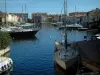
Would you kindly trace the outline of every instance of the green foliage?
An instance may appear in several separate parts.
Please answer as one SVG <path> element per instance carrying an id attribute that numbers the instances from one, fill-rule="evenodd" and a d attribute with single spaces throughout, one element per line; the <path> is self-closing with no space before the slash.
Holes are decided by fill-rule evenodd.
<path id="1" fill-rule="evenodd" d="M 46 23 L 54 21 L 51 19 L 53 18 L 47 18 L 45 21 Z"/>
<path id="2" fill-rule="evenodd" d="M 11 38 L 9 34 L 4 32 L 1 32 L 0 30 L 0 50 L 3 49 L 5 49 L 8 45 L 9 47 L 10 41 L 11 43 Z"/>
<path id="3" fill-rule="evenodd" d="M 28 23 L 32 23 L 32 19 L 28 18 L 27 21 Z"/>

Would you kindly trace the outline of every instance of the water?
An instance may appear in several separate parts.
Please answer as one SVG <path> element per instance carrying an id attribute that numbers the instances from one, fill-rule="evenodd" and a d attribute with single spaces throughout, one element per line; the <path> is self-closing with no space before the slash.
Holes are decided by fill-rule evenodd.
<path id="1" fill-rule="evenodd" d="M 43 26 L 45 27 L 42 27 L 40 31 L 37 33 L 35 38 L 31 38 L 18 40 L 13 40 L 11 46 L 10 57 L 13 59 L 14 63 L 12 75 L 65 75 L 65 73 L 64 72 L 60 72 L 59 74 L 59 72 L 55 70 L 54 61 L 54 41 L 56 40 L 58 41 L 63 40 L 63 37 L 60 32 L 62 31 L 58 30 L 56 29 L 58 28 Z M 78 32 L 77 34 L 75 30 L 75 32 L 70 32 L 69 30 L 69 36 L 71 37 L 69 42 L 74 40 L 77 39 L 77 40 L 84 39 L 84 36 L 82 35 L 86 35 L 86 32 Z M 89 32 L 88 35 L 91 35 Z M 78 36 L 78 33 L 80 34 Z M 79 36 L 80 36 L 81 37 L 77 37 Z"/>

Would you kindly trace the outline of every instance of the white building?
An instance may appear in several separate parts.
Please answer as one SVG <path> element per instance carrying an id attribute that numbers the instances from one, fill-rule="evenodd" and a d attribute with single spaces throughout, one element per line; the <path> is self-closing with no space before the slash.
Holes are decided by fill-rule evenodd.
<path id="1" fill-rule="evenodd" d="M 6 16 L 6 22 L 8 23 L 17 24 L 18 23 L 18 19 L 19 19 L 16 15 L 8 14 Z M 2 22 L 5 22 L 5 17 L 3 17 L 2 20 Z"/>

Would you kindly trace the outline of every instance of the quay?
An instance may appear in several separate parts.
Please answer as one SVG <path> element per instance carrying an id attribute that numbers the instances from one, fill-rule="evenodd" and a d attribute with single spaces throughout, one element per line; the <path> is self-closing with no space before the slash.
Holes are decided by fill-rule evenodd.
<path id="1" fill-rule="evenodd" d="M 100 69 L 100 63 L 99 65 L 100 61 L 100 40 L 96 39 L 96 40 L 91 39 L 93 40 L 85 41 L 81 41 L 76 43 L 78 44 L 76 45 L 79 51 L 81 64 L 86 67 L 92 71 L 98 71 L 99 73 Z"/>
<path id="2" fill-rule="evenodd" d="M 8 53 L 10 52 L 10 48 L 8 47 L 5 49 L 0 50 L 0 57 L 3 56 L 4 56 Z"/>
<path id="3" fill-rule="evenodd" d="M 93 72 L 89 72 L 88 73 L 78 74 L 75 75 L 100 75 L 100 74 Z"/>

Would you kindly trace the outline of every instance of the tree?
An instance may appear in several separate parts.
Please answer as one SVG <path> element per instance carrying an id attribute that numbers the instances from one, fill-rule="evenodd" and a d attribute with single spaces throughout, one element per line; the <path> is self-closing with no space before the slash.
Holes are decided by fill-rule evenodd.
<path id="1" fill-rule="evenodd" d="M 32 23 L 33 22 L 32 19 L 28 18 L 27 21 L 28 23 Z"/>
<path id="2" fill-rule="evenodd" d="M 0 30 L 0 50 L 3 49 L 5 49 L 8 45 L 9 47 L 10 41 L 11 43 L 11 38 L 9 34 L 5 32 L 1 32 Z"/>

